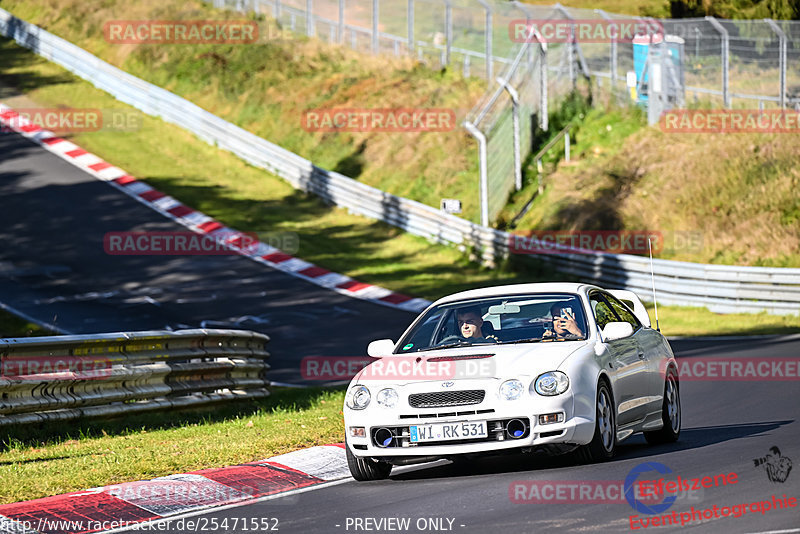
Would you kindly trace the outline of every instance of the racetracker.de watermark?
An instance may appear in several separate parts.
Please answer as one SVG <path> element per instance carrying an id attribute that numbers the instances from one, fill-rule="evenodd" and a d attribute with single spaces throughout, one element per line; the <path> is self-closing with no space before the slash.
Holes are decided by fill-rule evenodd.
<path id="1" fill-rule="evenodd" d="M 0 364 L 0 378 L 22 381 L 38 381 L 54 379 L 84 380 L 101 379 L 111 375 L 112 362 L 109 358 L 98 356 L 34 356 L 15 356 L 3 358 Z"/>
<path id="2" fill-rule="evenodd" d="M 652 246 L 653 255 L 659 253 L 664 247 L 664 238 L 661 232 L 644 230 L 638 231 L 584 231 L 562 230 L 532 230 L 510 234 L 509 250 L 513 254 L 565 254 L 582 253 L 587 254 L 599 252 L 638 254 L 647 254 Z"/>
<path id="3" fill-rule="evenodd" d="M 623 480 L 519 480 L 511 483 L 508 488 L 509 498 L 514 504 L 524 504 L 559 503 L 568 504 L 581 503 L 628 503 L 631 498 L 635 498 L 639 502 L 650 504 L 656 504 L 663 501 L 663 496 L 654 494 L 638 484 L 627 486 Z M 687 502 L 702 502 L 703 489 L 682 489 L 676 493 L 676 500 Z"/>
<path id="4" fill-rule="evenodd" d="M 680 381 L 800 381 L 800 357 L 788 358 L 736 358 L 708 357 L 700 357 L 696 358 L 679 358 L 677 362 Z M 666 369 L 662 369 L 662 376 L 666 370 Z"/>
<path id="5" fill-rule="evenodd" d="M 245 249 L 258 243 L 258 236 L 254 233 L 236 233 L 237 239 L 229 235 L 215 236 L 204 235 L 188 231 L 140 232 L 126 232 L 109 232 L 104 235 L 103 243 L 105 252 L 110 255 L 230 255 L 241 253 L 238 249 Z"/>
<path id="6" fill-rule="evenodd" d="M 114 109 L 76 108 L 19 108 L 5 114 L 0 131 L 5 132 L 23 129 L 31 124 L 58 134 L 102 131 L 136 131 L 140 129 L 142 124 L 142 116 L 132 110 Z"/>
<path id="7" fill-rule="evenodd" d="M 520 19 L 512 20 L 509 24 L 509 36 L 512 41 L 518 43 L 532 42 L 537 43 L 567 43 L 571 42 L 586 43 L 632 43 L 637 37 L 644 38 L 648 36 L 655 42 L 660 42 L 664 34 L 663 26 L 656 20 L 646 21 L 634 18 L 609 20 L 601 19 Z"/>
<path id="8" fill-rule="evenodd" d="M 342 357 L 320 356 L 304 357 L 301 362 L 301 376 L 307 380 L 348 380 L 363 369 L 363 373 L 359 376 L 359 380 L 368 381 L 440 380 L 448 380 L 472 378 L 485 378 L 495 376 L 495 363 L 491 354 L 479 354 L 462 357 L 436 357 L 425 359 L 418 356 L 389 356 L 378 360 L 362 357 Z"/>
<path id="9" fill-rule="evenodd" d="M 259 32 L 258 24 L 254 21 L 238 20 L 110 20 L 105 23 L 103 29 L 105 40 L 112 44 L 252 44 L 258 40 Z"/>
<path id="10" fill-rule="evenodd" d="M 659 123 L 660 129 L 666 133 L 792 133 L 796 134 L 800 133 L 800 111 L 785 110 L 729 109 L 695 110 L 674 109 L 661 114 Z"/>
<path id="11" fill-rule="evenodd" d="M 451 131 L 456 128 L 456 115 L 455 110 L 446 108 L 409 108 L 387 109 L 350 108 L 346 109 L 316 109 L 305 111 L 301 121 L 303 129 L 309 132 L 442 132 Z"/>

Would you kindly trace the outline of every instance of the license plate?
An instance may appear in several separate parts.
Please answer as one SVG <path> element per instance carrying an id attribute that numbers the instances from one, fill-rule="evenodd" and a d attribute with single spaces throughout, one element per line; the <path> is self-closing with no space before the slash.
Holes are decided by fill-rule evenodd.
<path id="1" fill-rule="evenodd" d="M 450 423 L 440 423 L 410 426 L 410 441 L 414 443 L 434 441 L 440 441 L 457 440 L 488 437 L 487 430 L 487 423 L 484 421 L 470 421 L 472 422 Z"/>

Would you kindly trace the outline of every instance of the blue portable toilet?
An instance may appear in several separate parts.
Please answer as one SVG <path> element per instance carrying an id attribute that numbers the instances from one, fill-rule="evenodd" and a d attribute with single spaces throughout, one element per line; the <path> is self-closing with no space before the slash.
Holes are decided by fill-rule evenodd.
<path id="1" fill-rule="evenodd" d="M 666 70 L 661 76 L 663 85 L 662 89 L 667 96 L 667 101 L 673 104 L 683 102 L 684 88 L 684 71 L 683 66 L 685 41 L 681 37 L 673 35 L 652 34 L 636 36 L 633 40 L 633 59 L 637 85 L 640 89 L 637 93 L 637 101 L 642 104 L 646 104 L 648 97 L 649 74 L 648 76 L 648 57 L 651 62 L 661 64 L 661 53 L 666 50 L 664 66 Z"/>

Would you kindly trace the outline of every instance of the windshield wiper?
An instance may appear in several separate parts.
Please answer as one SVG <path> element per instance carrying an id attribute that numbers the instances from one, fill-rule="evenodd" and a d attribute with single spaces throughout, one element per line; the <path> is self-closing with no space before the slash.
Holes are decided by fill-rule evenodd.
<path id="1" fill-rule="evenodd" d="M 535 338 L 530 338 L 518 340 L 510 341 L 505 341 L 499 343 L 501 344 L 516 344 L 521 343 L 536 342 L 540 342 L 544 339 L 543 338 L 537 337 Z"/>
<path id="2" fill-rule="evenodd" d="M 432 346 L 421 349 L 420 348 L 417 352 L 458 347 L 461 346 L 472 346 L 492 344 L 493 345 L 497 343 L 482 342 L 474 343 L 462 340 L 456 342 L 450 343 L 443 345 Z"/>

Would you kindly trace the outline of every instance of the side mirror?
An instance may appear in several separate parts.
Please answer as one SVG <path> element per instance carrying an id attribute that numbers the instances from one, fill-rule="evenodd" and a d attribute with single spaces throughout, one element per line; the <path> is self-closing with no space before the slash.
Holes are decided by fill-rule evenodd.
<path id="1" fill-rule="evenodd" d="M 367 352 L 370 357 L 380 358 L 391 355 L 394 349 L 395 343 L 390 339 L 381 339 L 370 342 L 367 348 Z"/>
<path id="2" fill-rule="evenodd" d="M 603 338 L 606 342 L 630 337 L 633 333 L 633 326 L 627 322 L 610 322 L 603 328 Z"/>

